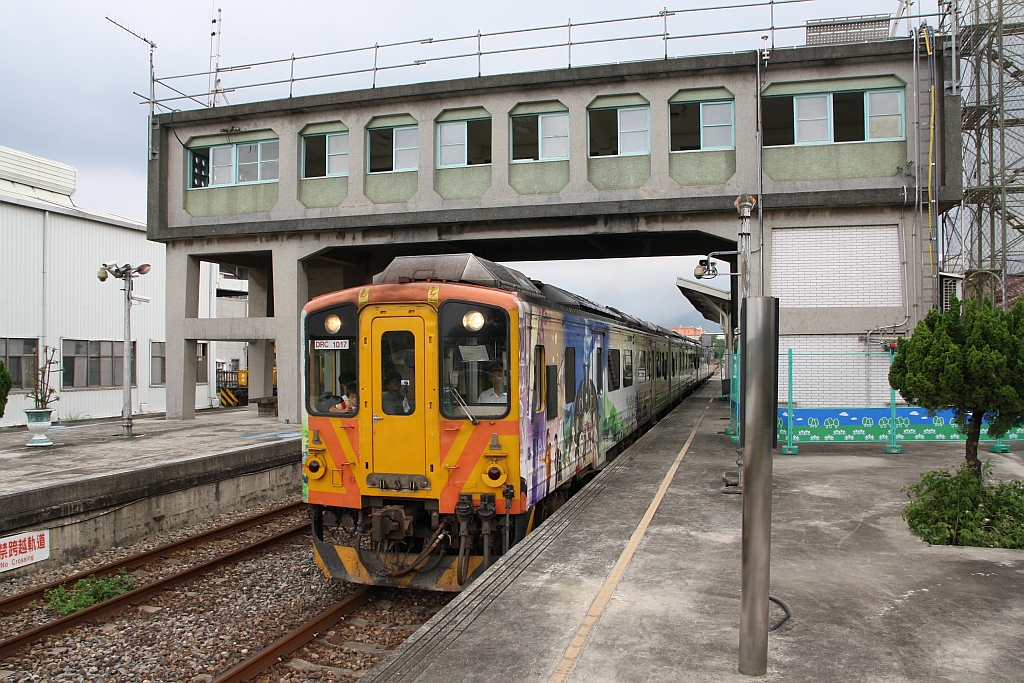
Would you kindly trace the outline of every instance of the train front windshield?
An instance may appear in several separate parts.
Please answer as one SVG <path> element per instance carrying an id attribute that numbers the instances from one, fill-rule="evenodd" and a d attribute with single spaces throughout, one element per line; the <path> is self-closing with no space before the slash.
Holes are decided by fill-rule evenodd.
<path id="1" fill-rule="evenodd" d="M 308 409 L 310 413 L 346 417 L 354 416 L 358 409 L 358 385 L 357 313 L 354 306 L 344 306 L 312 314 L 307 320 L 307 329 L 309 362 Z"/>
<path id="2" fill-rule="evenodd" d="M 440 324 L 442 348 L 442 411 L 445 417 L 458 419 L 503 417 L 508 413 L 512 392 L 510 388 L 509 321 L 507 312 L 501 308 L 460 302 L 448 302 L 441 307 Z"/>

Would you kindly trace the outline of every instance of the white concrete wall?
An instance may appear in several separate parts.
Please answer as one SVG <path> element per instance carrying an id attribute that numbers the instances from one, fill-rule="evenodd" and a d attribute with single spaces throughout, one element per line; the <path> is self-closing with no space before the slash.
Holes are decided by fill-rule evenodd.
<path id="1" fill-rule="evenodd" d="M 780 337 L 779 382 L 779 405 L 786 405 L 788 398 L 788 350 L 793 348 L 793 399 L 795 408 L 819 408 L 888 407 L 891 396 L 888 380 L 889 355 L 881 352 L 876 343 L 870 355 L 866 354 L 866 343 L 860 335 L 788 335 Z"/>

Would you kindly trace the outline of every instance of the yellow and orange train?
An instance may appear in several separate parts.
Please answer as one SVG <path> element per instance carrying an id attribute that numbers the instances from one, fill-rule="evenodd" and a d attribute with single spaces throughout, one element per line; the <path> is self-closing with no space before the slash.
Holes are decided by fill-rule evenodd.
<path id="1" fill-rule="evenodd" d="M 303 311 L 306 423 L 304 427 L 303 498 L 310 504 L 316 561 L 328 576 L 358 583 L 455 591 L 526 535 L 582 483 L 713 372 L 710 351 L 684 337 L 469 254 L 398 258 L 368 286 L 326 294 L 308 303 Z"/>

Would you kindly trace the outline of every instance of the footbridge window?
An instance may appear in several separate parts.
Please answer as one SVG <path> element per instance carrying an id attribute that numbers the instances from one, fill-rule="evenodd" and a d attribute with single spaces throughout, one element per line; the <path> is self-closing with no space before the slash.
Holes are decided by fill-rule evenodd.
<path id="1" fill-rule="evenodd" d="M 544 161 L 569 159 L 569 120 L 568 111 L 526 115 L 512 115 L 511 121 L 512 162 Z"/>
<path id="2" fill-rule="evenodd" d="M 731 100 L 720 102 L 682 102 L 670 104 L 670 151 L 677 152 L 707 150 L 726 150 L 735 148 L 734 129 L 734 104 Z"/>
<path id="3" fill-rule="evenodd" d="M 336 133 L 315 135 L 307 135 L 303 137 L 303 178 L 340 177 L 349 175 L 349 133 L 345 131 Z"/>
<path id="4" fill-rule="evenodd" d="M 210 187 L 249 184 L 264 182 L 277 182 L 279 177 L 279 140 L 274 139 L 204 147 L 190 148 L 190 188 L 194 189 Z"/>
<path id="5" fill-rule="evenodd" d="M 450 168 L 491 164 L 491 118 L 483 119 L 441 122 L 437 124 L 437 168 Z"/>
<path id="6" fill-rule="evenodd" d="M 645 155 L 650 154 L 649 124 L 649 106 L 639 106 L 603 109 L 592 109 L 588 112 L 589 134 L 589 153 L 591 157 Z"/>
<path id="7" fill-rule="evenodd" d="M 418 126 L 414 125 L 407 126 L 372 128 L 368 130 L 368 172 L 372 173 L 414 171 L 418 170 Z"/>
<path id="8" fill-rule="evenodd" d="M 765 97 L 762 101 L 765 146 L 806 145 L 874 141 L 904 140 L 904 89 L 887 89 L 885 90 L 820 93 Z"/>

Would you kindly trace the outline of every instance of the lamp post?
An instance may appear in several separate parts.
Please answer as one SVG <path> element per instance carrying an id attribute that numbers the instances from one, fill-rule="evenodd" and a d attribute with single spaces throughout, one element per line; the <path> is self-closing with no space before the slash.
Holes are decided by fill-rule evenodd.
<path id="1" fill-rule="evenodd" d="M 143 264 L 137 267 L 133 267 L 129 264 L 118 266 L 114 263 L 102 265 L 97 274 L 98 280 L 105 282 L 109 274 L 124 281 L 124 337 L 122 385 L 123 389 L 122 424 L 122 436 L 133 437 L 131 387 L 133 359 L 130 318 L 132 302 L 148 303 L 150 299 L 143 297 L 133 297 L 133 279 L 141 275 L 147 274 L 151 268 L 151 264 Z"/>

